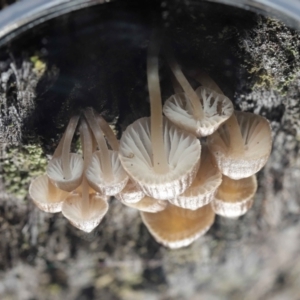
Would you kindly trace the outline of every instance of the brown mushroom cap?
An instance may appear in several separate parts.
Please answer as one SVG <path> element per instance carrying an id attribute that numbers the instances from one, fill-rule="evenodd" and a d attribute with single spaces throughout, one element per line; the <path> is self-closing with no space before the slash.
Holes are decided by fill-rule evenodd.
<path id="1" fill-rule="evenodd" d="M 192 183 L 198 170 L 200 160 L 201 146 L 199 141 L 192 135 L 180 130 L 164 118 L 163 123 L 163 133 L 164 153 L 167 159 L 167 165 L 168 171 L 164 173 L 159 173 L 155 171 L 154 164 L 152 158 L 152 147 L 157 146 L 151 142 L 150 129 L 150 118 L 141 118 L 129 126 L 123 134 L 120 143 L 119 157 L 124 168 L 131 178 L 139 184 L 145 194 L 156 199 L 165 200 L 176 197 L 184 192 Z"/>
<path id="2" fill-rule="evenodd" d="M 134 203 L 130 203 L 122 201 L 121 202 L 125 205 L 129 207 L 134 208 L 140 211 L 144 212 L 155 213 L 159 212 L 163 210 L 167 207 L 168 203 L 168 202 L 163 200 L 159 200 L 146 196 L 145 196 L 138 202 Z"/>
<path id="3" fill-rule="evenodd" d="M 217 166 L 214 158 L 206 146 L 202 146 L 202 152 L 200 162 L 200 166 L 197 174 L 191 186 L 182 194 L 173 199 L 169 199 L 169 202 L 175 205 L 183 208 L 188 209 L 194 210 L 206 205 L 212 201 L 216 192 L 222 181 L 222 175 Z"/>
<path id="4" fill-rule="evenodd" d="M 107 212 L 109 207 L 108 202 L 97 194 L 89 194 L 88 203 L 84 208 L 82 201 L 86 201 L 84 200 L 81 194 L 73 193 L 64 201 L 62 208 L 62 212 L 65 217 L 70 221 L 72 225 L 83 231 L 87 232 L 91 232 L 94 228 L 98 226 L 104 216 Z"/>
<path id="5" fill-rule="evenodd" d="M 29 193 L 32 199 L 37 206 L 43 211 L 50 213 L 56 213 L 61 211 L 63 203 L 69 194 L 70 193 L 59 189 L 55 186 L 51 182 L 46 174 L 38 177 L 31 182 L 29 189 Z"/>
<path id="6" fill-rule="evenodd" d="M 156 213 L 150 213 L 142 212 L 141 215 L 144 223 L 157 242 L 158 242 L 169 248 L 178 248 L 190 245 L 195 240 L 206 233 L 212 225 L 214 221 L 215 215 L 210 205 L 205 206 L 196 210 L 188 210 L 169 204 L 164 211 Z"/>
<path id="7" fill-rule="evenodd" d="M 251 113 L 241 112 L 235 112 L 237 122 L 237 126 L 232 120 L 233 116 L 218 129 L 217 131 L 207 138 L 208 145 L 215 158 L 219 168 L 223 174 L 235 180 L 243 178 L 249 177 L 256 173 L 264 166 L 267 161 L 271 151 L 272 141 L 271 131 L 269 123 L 265 118 Z M 241 137 L 239 140 L 239 134 Z"/>
<path id="8" fill-rule="evenodd" d="M 254 175 L 250 177 L 238 180 L 234 180 L 226 176 L 223 176 L 223 180 L 216 194 L 214 199 L 211 203 L 212 207 L 216 214 L 226 217 L 231 218 L 235 218 L 240 216 L 246 213 L 251 207 L 253 203 L 253 198 L 256 192 L 257 188 L 257 183 L 256 176 Z"/>
<path id="9" fill-rule="evenodd" d="M 123 202 L 128 204 L 132 203 L 136 203 L 140 201 L 141 199 L 145 197 L 145 195 L 137 183 L 130 179 L 129 179 L 126 185 L 123 190 L 116 195 L 115 196 L 117 199 Z"/>
<path id="10" fill-rule="evenodd" d="M 179 127 L 192 133 L 199 137 L 207 136 L 213 133 L 224 122 L 233 114 L 233 105 L 229 98 L 206 87 L 198 87 L 196 93 L 203 108 L 203 118 L 196 118 L 193 114 L 193 109 L 190 103 L 190 101 L 186 93 L 179 93 L 172 96 L 164 103 L 163 111 L 167 118 Z"/>

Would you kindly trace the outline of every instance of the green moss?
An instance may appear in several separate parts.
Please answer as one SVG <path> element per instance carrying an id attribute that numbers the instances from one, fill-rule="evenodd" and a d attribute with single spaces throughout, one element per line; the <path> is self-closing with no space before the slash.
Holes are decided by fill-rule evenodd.
<path id="1" fill-rule="evenodd" d="M 28 186 L 32 179 L 44 173 L 47 165 L 47 160 L 43 153 L 42 148 L 38 145 L 29 144 L 18 147 L 10 147 L 5 150 L 4 156 L 2 160 L 2 172 L 1 176 L 5 185 L 6 190 L 10 193 L 21 199 L 23 199 L 27 195 L 28 191 Z"/>

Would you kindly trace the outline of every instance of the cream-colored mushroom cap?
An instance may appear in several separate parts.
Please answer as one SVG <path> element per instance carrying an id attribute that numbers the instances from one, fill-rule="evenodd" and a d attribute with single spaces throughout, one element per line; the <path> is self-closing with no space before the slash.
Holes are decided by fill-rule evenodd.
<path id="1" fill-rule="evenodd" d="M 84 205 L 82 202 L 86 200 L 82 196 L 81 194 L 74 193 L 68 197 L 64 202 L 62 208 L 62 212 L 65 217 L 77 228 L 86 232 L 90 232 L 96 227 L 97 227 L 107 212 L 109 207 L 108 202 L 97 194 L 90 194 L 88 200 L 88 205 Z"/>
<path id="2" fill-rule="evenodd" d="M 271 151 L 272 142 L 271 131 L 269 123 L 265 118 L 251 113 L 241 112 L 235 112 L 235 114 L 218 129 L 215 133 L 208 137 L 208 145 L 215 158 L 219 168 L 223 174 L 235 180 L 243 178 L 249 177 L 256 173 L 264 166 L 268 159 Z"/>
<path id="3" fill-rule="evenodd" d="M 164 154 L 166 157 L 166 171 L 160 173 L 155 171 L 152 155 L 152 147 L 156 147 L 155 142 L 151 144 L 150 127 L 150 118 L 141 118 L 129 126 L 123 134 L 120 143 L 119 156 L 125 170 L 134 181 L 138 182 L 144 193 L 148 196 L 160 200 L 167 200 L 183 193 L 192 183 L 198 170 L 200 160 L 201 146 L 199 141 L 193 135 L 180 130 L 165 118 L 163 121 L 163 136 Z"/>
<path id="4" fill-rule="evenodd" d="M 89 183 L 92 188 L 98 192 L 110 196 L 116 195 L 118 193 L 123 190 L 127 183 L 129 178 L 127 174 L 124 170 L 118 156 L 118 152 L 116 151 L 109 150 L 109 157 L 112 168 L 112 172 L 113 176 L 112 176 L 111 180 L 106 177 L 106 173 L 103 172 L 103 168 L 101 168 L 101 162 L 100 151 L 97 151 L 93 154 L 91 162 L 88 167 L 86 171 L 86 176 Z"/>
<path id="5" fill-rule="evenodd" d="M 82 180 L 83 168 L 83 158 L 79 155 L 74 153 L 70 153 L 68 157 L 70 166 L 71 176 L 72 177 L 66 178 L 64 175 L 62 158 L 60 157 L 52 159 L 49 163 L 46 170 L 48 176 L 58 188 L 66 191 L 70 192 L 77 188 Z"/>
<path id="6" fill-rule="evenodd" d="M 145 195 L 144 193 L 136 182 L 130 179 L 129 179 L 126 185 L 123 190 L 116 195 L 115 196 L 117 199 L 123 202 L 128 204 L 132 203 L 136 203 L 140 201 L 141 199 L 145 197 Z"/>
<path id="7" fill-rule="evenodd" d="M 91 187 L 98 192 L 105 195 L 110 196 L 116 195 L 118 193 L 125 187 L 129 178 L 123 168 L 118 156 L 118 152 L 113 150 L 108 150 L 107 144 L 103 134 L 103 132 L 97 121 L 100 117 L 96 117 L 94 110 L 91 108 L 87 108 L 84 112 L 87 121 L 95 139 L 98 145 L 99 151 L 94 152 L 85 172 L 86 177 Z M 105 123 L 108 135 L 112 137 L 112 140 L 115 141 L 116 139 L 114 135 L 109 128 L 108 124 Z M 118 147 L 118 142 L 113 143 L 114 147 Z"/>
<path id="8" fill-rule="evenodd" d="M 240 216 L 246 213 L 251 207 L 253 203 L 253 198 L 256 192 L 257 188 L 257 183 L 256 176 L 254 175 L 250 177 L 237 180 L 230 179 L 229 177 L 223 176 L 223 181 L 216 194 L 214 199 L 211 203 L 212 207 L 216 214 L 226 217 L 231 218 L 235 218 Z"/>
<path id="9" fill-rule="evenodd" d="M 179 93 L 172 96 L 164 103 L 163 111 L 167 118 L 179 127 L 192 133 L 199 137 L 203 137 L 212 134 L 224 122 L 233 114 L 233 105 L 229 98 L 206 87 L 200 87 L 195 91 L 201 102 L 203 109 L 203 118 L 196 118 L 193 112 L 193 108 L 186 93 Z"/>
<path id="10" fill-rule="evenodd" d="M 163 200 L 159 200 L 146 196 L 139 201 L 140 202 L 133 203 L 129 203 L 122 201 L 121 202 L 125 205 L 129 207 L 134 208 L 140 211 L 144 212 L 155 213 L 163 210 L 167 207 L 168 203 L 168 202 Z"/>
<path id="11" fill-rule="evenodd" d="M 158 242 L 169 248 L 178 248 L 190 245 L 195 240 L 206 233 L 212 225 L 214 221 L 215 215 L 210 205 L 205 206 L 196 210 L 188 210 L 169 204 L 164 211 L 156 213 L 148 213 L 142 212 L 141 215 L 144 223 L 157 242 Z"/>
<path id="12" fill-rule="evenodd" d="M 217 166 L 214 158 L 206 146 L 202 146 L 202 150 L 200 162 L 200 166 L 197 174 L 191 186 L 182 194 L 173 199 L 169 199 L 169 202 L 175 205 L 183 208 L 188 209 L 194 210 L 206 205 L 212 201 L 216 192 L 222 181 L 222 175 Z"/>
<path id="13" fill-rule="evenodd" d="M 56 213 L 61 211 L 63 202 L 67 197 L 70 193 L 59 189 L 53 185 L 46 174 L 38 177 L 32 181 L 29 188 L 29 192 L 30 196 L 36 205 L 42 210 L 49 213 Z"/>

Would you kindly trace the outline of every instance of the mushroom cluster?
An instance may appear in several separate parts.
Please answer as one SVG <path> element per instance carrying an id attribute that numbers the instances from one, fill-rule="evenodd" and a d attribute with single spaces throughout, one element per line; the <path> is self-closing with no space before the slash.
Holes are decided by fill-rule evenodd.
<path id="1" fill-rule="evenodd" d="M 151 115 L 137 120 L 126 128 L 119 142 L 105 120 L 91 108 L 84 109 L 82 117 L 76 116 L 72 117 L 62 138 L 53 156 L 48 165 L 46 174 L 35 179 L 30 186 L 29 193 L 36 205 L 45 212 L 60 212 L 76 227 L 87 232 L 93 230 L 100 222 L 108 209 L 110 195 L 125 205 L 139 210 L 144 223 L 156 241 L 170 248 L 177 248 L 189 245 L 196 239 L 206 233 L 213 223 L 216 214 L 224 217 L 235 218 L 244 214 L 250 209 L 257 186 L 255 174 L 264 166 L 270 154 L 272 141 L 270 125 L 265 118 L 251 113 L 234 111 L 232 102 L 225 96 L 217 85 L 207 74 L 200 72 L 194 76 L 201 86 L 194 90 L 170 50 L 166 51 L 166 57 L 172 73 L 175 93 L 162 104 L 159 75 L 159 54 L 161 42 L 160 32 L 154 31 L 148 48 L 147 61 L 147 78 L 151 110 Z M 79 120 L 82 155 L 70 153 L 71 142 Z"/>

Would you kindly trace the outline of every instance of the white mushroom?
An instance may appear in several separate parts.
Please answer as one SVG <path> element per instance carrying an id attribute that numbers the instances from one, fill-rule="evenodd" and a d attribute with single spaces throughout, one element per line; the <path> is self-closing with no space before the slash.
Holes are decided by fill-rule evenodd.
<path id="1" fill-rule="evenodd" d="M 194 210 L 206 205 L 211 202 L 214 198 L 215 193 L 220 185 L 222 181 L 222 176 L 220 171 L 219 171 L 214 158 L 206 146 L 202 146 L 202 151 L 199 170 L 191 186 L 182 194 L 172 199 L 169 199 L 169 202 L 175 205 L 183 208 L 188 209 Z"/>
<path id="2" fill-rule="evenodd" d="M 184 91 L 183 93 L 177 93 L 173 95 L 165 102 L 163 110 L 164 113 L 168 119 L 181 128 L 186 130 L 200 137 L 207 136 L 211 134 L 224 122 L 233 114 L 233 106 L 231 101 L 226 96 L 206 87 L 199 87 L 195 92 L 182 72 L 180 67 L 174 58 L 171 52 L 169 51 L 167 58 L 172 71 L 180 85 L 181 85 Z"/>
<path id="3" fill-rule="evenodd" d="M 153 198 L 160 200 L 165 200 L 173 198 L 182 193 L 190 186 L 198 171 L 201 149 L 200 142 L 192 135 L 180 130 L 168 121 L 162 115 L 161 96 L 159 80 L 158 65 L 159 41 L 155 33 L 153 37 L 148 50 L 147 65 L 147 74 L 151 108 L 151 118 L 142 118 L 136 121 L 128 127 L 123 134 L 120 143 L 120 159 L 124 168 L 131 178 L 139 184 L 145 194 Z"/>
<path id="4" fill-rule="evenodd" d="M 93 110 L 89 108 L 85 110 L 85 116 L 95 138 L 98 145 L 99 150 L 93 153 L 91 161 L 86 170 L 86 177 L 89 183 L 93 189 L 100 193 L 108 196 L 112 196 L 118 194 L 125 187 L 127 183 L 129 178 L 127 174 L 124 170 L 118 156 L 118 152 L 113 150 L 109 150 L 106 143 L 103 133 L 101 129 L 98 125 L 93 111 Z"/>
<path id="5" fill-rule="evenodd" d="M 79 116 L 73 116 L 70 120 L 66 130 L 52 158 L 49 162 L 46 171 L 49 178 L 59 189 L 70 192 L 77 188 L 80 184 L 82 180 L 83 170 L 83 161 L 81 156 L 74 153 L 70 153 L 70 148 L 74 133 L 76 129 L 79 118 Z"/>
<path id="6" fill-rule="evenodd" d="M 62 208 L 62 212 L 65 217 L 76 227 L 84 231 L 89 232 L 93 230 L 101 221 L 104 216 L 108 210 L 108 203 L 105 198 L 98 194 L 89 194 L 90 190 L 86 176 L 83 176 L 81 187 L 81 193 L 73 192 L 64 202 Z M 87 124 L 84 120 L 81 121 L 80 132 L 81 136 L 84 159 L 84 167 L 85 171 L 91 160 L 93 145 L 92 136 Z"/>
<path id="7" fill-rule="evenodd" d="M 46 174 L 38 177 L 31 182 L 29 189 L 29 193 L 32 199 L 37 206 L 42 210 L 49 213 L 56 213 L 61 211 L 63 203 L 69 194 L 70 193 L 59 189 L 54 185 L 52 183 Z"/>
<path id="8" fill-rule="evenodd" d="M 265 118 L 251 113 L 243 112 L 235 112 L 230 119 L 223 124 L 216 132 L 207 138 L 208 145 L 215 158 L 219 168 L 223 174 L 235 180 L 243 178 L 249 177 L 256 173 L 264 166 L 268 159 L 271 151 L 272 142 L 271 131 L 269 123 Z"/>

